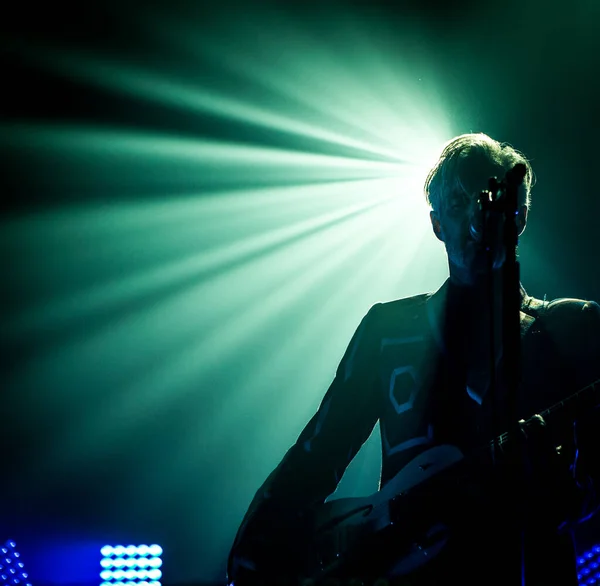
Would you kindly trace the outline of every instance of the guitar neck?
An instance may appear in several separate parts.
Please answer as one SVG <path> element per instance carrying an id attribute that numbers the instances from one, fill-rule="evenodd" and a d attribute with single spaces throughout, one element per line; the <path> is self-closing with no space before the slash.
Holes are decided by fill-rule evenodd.
<path id="1" fill-rule="evenodd" d="M 573 394 L 551 406 L 539 414 L 550 427 L 557 427 L 562 428 L 566 425 L 571 425 L 578 417 L 581 413 L 594 408 L 600 404 L 600 378 L 592 383 L 584 387 Z M 507 441 L 510 433 L 506 432 L 496 438 L 496 443 L 500 446 Z M 526 421 L 526 425 L 532 422 L 533 417 Z M 490 442 L 491 447 L 494 442 Z"/>

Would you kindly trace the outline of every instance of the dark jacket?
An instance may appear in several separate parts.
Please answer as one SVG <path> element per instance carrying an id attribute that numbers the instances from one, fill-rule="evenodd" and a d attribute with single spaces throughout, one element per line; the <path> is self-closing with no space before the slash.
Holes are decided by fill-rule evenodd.
<path id="1" fill-rule="evenodd" d="M 492 438 L 492 400 L 484 392 L 481 400 L 467 385 L 464 373 L 452 356 L 452 336 L 447 333 L 444 305 L 433 303 L 442 296 L 427 294 L 374 305 L 360 323 L 338 367 L 336 375 L 319 408 L 288 452 L 257 492 L 240 527 L 229 558 L 228 579 L 234 582 L 258 561 L 255 554 L 279 529 L 301 524 L 302 512 L 324 502 L 335 490 L 345 470 L 372 431 L 376 421 L 380 422 L 382 452 L 381 487 L 419 453 L 437 444 L 455 444 L 466 454 Z M 548 303 L 528 296 L 523 289 L 521 317 L 522 379 L 519 392 L 518 416 L 525 419 L 548 408 L 600 377 L 600 305 L 576 299 L 559 299 Z M 493 569 L 498 584 L 502 583 L 502 567 L 512 573 L 505 561 L 513 552 L 502 521 L 512 505 L 500 493 L 487 513 L 474 515 L 439 557 L 423 573 L 422 582 L 428 584 L 455 579 L 464 586 L 481 583 L 481 572 Z M 558 508 L 559 515 L 548 514 L 548 524 L 539 519 L 527 529 L 529 585 L 559 584 L 569 586 L 577 584 L 573 544 L 570 531 L 556 531 L 558 517 L 571 515 L 573 523 L 591 515 L 598 505 L 592 478 L 597 472 L 586 466 L 576 513 L 551 501 L 556 495 L 548 496 L 548 509 Z M 562 458 L 572 463 L 576 453 L 572 430 L 563 437 Z M 503 384 L 499 379 L 496 404 L 502 404 Z M 579 444 L 581 454 L 593 448 Z M 586 455 L 585 462 L 597 460 Z M 501 358 L 497 372 L 503 371 Z M 537 503 L 545 503 L 543 494 Z"/>

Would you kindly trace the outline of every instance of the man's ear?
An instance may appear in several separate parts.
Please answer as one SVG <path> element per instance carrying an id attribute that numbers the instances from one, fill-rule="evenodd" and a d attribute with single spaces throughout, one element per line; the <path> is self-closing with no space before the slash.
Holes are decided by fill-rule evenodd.
<path id="1" fill-rule="evenodd" d="M 520 206 L 516 218 L 517 231 L 519 236 L 522 234 L 525 229 L 527 222 L 527 216 L 528 210 L 526 206 Z"/>
<path id="2" fill-rule="evenodd" d="M 439 240 L 443 242 L 444 241 L 442 231 L 441 225 L 438 214 L 432 210 L 430 213 L 430 218 L 432 226 L 434 233 Z"/>

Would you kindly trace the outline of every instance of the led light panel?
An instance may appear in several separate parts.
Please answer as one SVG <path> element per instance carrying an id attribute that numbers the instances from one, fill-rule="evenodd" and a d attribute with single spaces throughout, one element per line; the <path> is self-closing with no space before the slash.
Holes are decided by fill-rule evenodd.
<path id="1" fill-rule="evenodd" d="M 21 560 L 21 555 L 16 549 L 16 543 L 10 539 L 0 547 L 0 585 L 5 586 L 32 586 L 28 580 L 29 576 L 25 569 L 24 563 Z"/>
<path id="2" fill-rule="evenodd" d="M 162 561 L 160 557 L 163 552 L 161 546 L 155 545 L 124 546 L 120 545 L 114 546 L 105 545 L 101 550 L 101 568 L 100 577 L 102 581 L 100 586 L 160 586 Z"/>

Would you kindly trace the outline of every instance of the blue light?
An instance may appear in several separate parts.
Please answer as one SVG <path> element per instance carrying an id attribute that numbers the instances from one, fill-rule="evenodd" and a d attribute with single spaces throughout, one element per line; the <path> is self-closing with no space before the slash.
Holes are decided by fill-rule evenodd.
<path id="1" fill-rule="evenodd" d="M 5 546 L 0 548 L 2 555 L 7 556 L 1 560 L 0 569 L 5 571 L 0 575 L 0 579 L 3 583 L 15 585 L 19 585 L 24 580 L 28 578 L 28 574 L 24 572 L 25 564 L 20 561 L 16 561 L 20 558 L 20 554 L 15 549 L 17 544 L 12 540 L 5 542 Z M 2 564 L 6 563 L 7 567 Z"/>
<path id="2" fill-rule="evenodd" d="M 578 570 L 578 574 L 577 576 L 580 586 L 591 586 L 600 585 L 600 572 L 597 571 L 600 566 L 600 545 L 596 545 L 589 550 L 581 555 L 577 560 Z"/>
<path id="3" fill-rule="evenodd" d="M 149 553 L 153 556 L 160 556 L 163 552 L 162 548 L 158 545 L 154 544 L 152 545 L 151 545 L 149 549 Z"/>
<path id="4" fill-rule="evenodd" d="M 132 545 L 130 545 L 125 548 L 125 554 L 129 556 L 133 556 L 136 555 L 136 547 Z"/>
<path id="5" fill-rule="evenodd" d="M 153 570 L 148 571 L 148 577 L 152 580 L 158 580 L 162 577 L 162 573 L 161 571 L 157 569 L 153 569 Z"/>
<path id="6" fill-rule="evenodd" d="M 103 581 L 101 586 L 161 586 L 158 580 L 162 577 L 162 573 L 159 569 L 162 565 L 162 561 L 158 556 L 164 552 L 158 544 L 148 545 L 143 544 L 138 546 L 130 545 L 124 546 L 120 545 L 114 546 L 107 545 L 101 548 L 101 554 L 105 557 L 100 561 L 103 569 L 100 573 L 100 577 Z"/>

